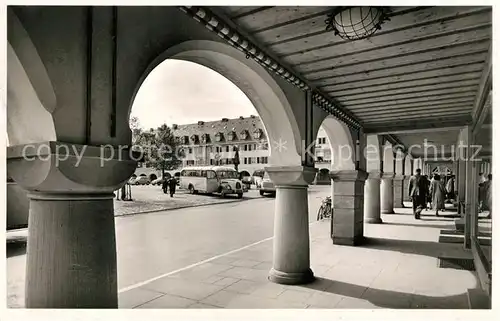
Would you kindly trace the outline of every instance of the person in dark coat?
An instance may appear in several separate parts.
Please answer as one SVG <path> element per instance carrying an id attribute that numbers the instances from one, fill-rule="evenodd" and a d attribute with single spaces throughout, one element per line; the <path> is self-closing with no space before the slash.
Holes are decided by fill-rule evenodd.
<path id="1" fill-rule="evenodd" d="M 170 192 L 170 197 L 174 197 L 173 196 L 175 193 L 177 184 L 177 180 L 173 177 L 168 180 L 168 184 Z"/>
<path id="2" fill-rule="evenodd" d="M 162 181 L 162 189 L 165 194 L 167 194 L 168 190 L 168 179 L 164 178 Z"/>
<path id="3" fill-rule="evenodd" d="M 421 170 L 417 169 L 415 175 L 411 177 L 409 184 L 409 195 L 412 200 L 413 204 L 413 212 L 415 219 L 420 219 L 420 214 L 422 210 L 426 207 L 426 201 L 428 192 L 428 188 L 427 179 L 423 176 L 421 176 Z"/>

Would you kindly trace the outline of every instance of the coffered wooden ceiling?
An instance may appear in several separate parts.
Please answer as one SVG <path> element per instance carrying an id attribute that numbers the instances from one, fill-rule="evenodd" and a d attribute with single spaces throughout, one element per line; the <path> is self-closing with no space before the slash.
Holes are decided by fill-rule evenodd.
<path id="1" fill-rule="evenodd" d="M 311 84 L 331 97 L 341 107 L 348 110 L 359 119 L 365 129 L 374 131 L 398 125 L 402 128 L 461 126 L 469 122 L 489 61 L 492 30 L 492 7 L 444 7 L 392 7 L 391 18 L 371 38 L 355 41 L 347 41 L 325 30 L 325 19 L 333 7 L 210 7 L 216 14 L 235 25 L 264 49 L 292 68 Z"/>

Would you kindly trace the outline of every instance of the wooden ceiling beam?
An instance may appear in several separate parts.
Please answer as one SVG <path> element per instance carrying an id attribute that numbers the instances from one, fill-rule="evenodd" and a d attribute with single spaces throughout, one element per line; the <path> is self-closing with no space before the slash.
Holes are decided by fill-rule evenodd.
<path id="1" fill-rule="evenodd" d="M 396 66 L 389 68 L 385 68 L 376 69 L 369 67 L 365 69 L 361 67 L 353 69 L 351 73 L 333 69 L 329 75 L 317 77 L 313 75 L 309 75 L 307 78 L 317 86 L 322 86 L 333 81 L 339 83 L 378 78 L 430 71 L 479 63 L 483 64 L 487 57 L 487 51 L 474 52 L 473 53 L 429 61 L 419 62 L 401 66 Z"/>
<path id="2" fill-rule="evenodd" d="M 412 130 L 435 129 L 439 129 L 453 127 L 462 127 L 470 123 L 471 119 L 470 115 L 466 116 L 467 117 L 452 118 L 445 120 L 441 120 L 437 121 L 434 119 L 421 119 L 417 121 L 404 121 L 387 123 L 375 124 L 370 124 L 370 126 L 364 126 L 364 133 L 369 134 L 375 134 L 388 133 L 399 132 L 405 130 Z"/>
<path id="3" fill-rule="evenodd" d="M 388 85 L 383 85 L 370 88 L 360 88 L 356 90 L 337 92 L 326 92 L 338 99 L 345 97 L 349 97 L 353 99 L 360 98 L 378 97 L 397 94 L 417 92 L 425 92 L 431 90 L 448 89 L 452 89 L 467 86 L 478 85 L 479 76 L 477 78 L 453 80 L 446 81 L 446 79 L 430 84 L 423 84 L 416 82 L 411 83 L 407 86 L 394 88 Z"/>
<path id="4" fill-rule="evenodd" d="M 357 42 L 349 42 L 341 48 L 333 47 L 327 48 L 322 52 L 314 54 L 315 60 L 307 59 L 308 55 L 304 54 L 296 57 L 296 59 L 286 58 L 287 63 L 296 65 L 301 72 L 306 76 L 310 74 L 320 72 L 332 66 L 342 66 L 344 65 L 371 61 L 383 58 L 393 58 L 438 50 L 443 50 L 449 46 L 454 47 L 461 45 L 467 46 L 472 43 L 482 40 L 487 40 L 491 38 L 491 21 L 475 26 L 470 29 L 456 29 L 447 31 L 446 33 L 419 38 L 414 36 L 409 38 L 403 43 L 383 42 L 379 46 L 375 46 L 371 49 L 358 51 L 356 47 Z"/>
<path id="5" fill-rule="evenodd" d="M 380 131 L 377 133 L 381 135 L 390 134 L 395 134 L 393 135 L 402 134 L 420 134 L 436 132 L 455 131 L 457 131 L 463 129 L 463 126 L 453 126 L 449 127 L 435 128 L 430 128 L 412 129 L 396 130 Z"/>
<path id="6" fill-rule="evenodd" d="M 268 40 L 267 44 L 271 50 L 284 57 L 302 54 L 304 50 L 320 50 L 331 45 L 330 44 L 338 45 L 348 42 L 340 37 L 335 37 L 331 31 L 325 31 L 324 19 L 317 18 L 309 20 L 309 32 L 297 34 L 297 29 L 301 27 L 292 24 L 288 26 L 280 28 L 280 32 L 272 35 L 268 33 L 264 35 L 267 38 L 273 38 L 273 40 Z M 457 11 L 464 15 L 472 15 L 487 10 L 491 11 L 491 7 L 455 7 L 436 6 L 432 7 L 415 7 L 393 12 L 390 21 L 385 23 L 380 31 L 371 38 L 377 43 L 382 43 L 376 39 L 386 34 L 392 34 L 414 28 L 418 28 L 444 20 L 454 19 L 457 15 Z M 327 38 L 327 44 L 324 43 Z"/>
<path id="7" fill-rule="evenodd" d="M 448 95 L 458 93 L 469 93 L 473 94 L 477 89 L 478 85 L 475 84 L 465 86 L 433 90 L 431 89 L 424 90 L 414 91 L 405 92 L 403 89 L 403 93 L 393 93 L 377 95 L 369 94 L 371 96 L 365 97 L 360 97 L 360 95 L 352 96 L 335 97 L 336 100 L 347 106 L 350 104 L 361 104 L 365 103 L 376 102 L 391 101 L 399 99 L 406 99 L 418 97 L 439 97 L 444 95 Z"/>
<path id="8" fill-rule="evenodd" d="M 452 116 L 452 117 L 459 116 L 466 116 L 469 114 L 469 110 L 462 110 L 464 111 L 459 111 L 435 112 L 417 113 L 413 113 L 406 115 L 388 115 L 381 117 L 373 116 L 365 118 L 362 118 L 363 123 L 365 126 L 369 126 L 374 123 L 391 122 L 396 122 L 410 120 L 419 120 L 423 118 L 428 118 L 443 119 Z"/>
<path id="9" fill-rule="evenodd" d="M 442 107 L 434 108 L 424 108 L 404 109 L 380 111 L 373 111 L 357 112 L 356 115 L 364 121 L 369 118 L 374 117 L 383 117 L 387 115 L 395 116 L 395 117 L 399 116 L 408 115 L 416 115 L 430 113 L 438 111 L 441 112 L 446 112 L 451 111 L 462 112 L 466 111 L 470 112 L 471 108 L 471 105 L 464 105 L 462 106 L 455 106 L 443 108 Z"/>
<path id="10" fill-rule="evenodd" d="M 388 75 L 382 75 L 381 77 L 355 78 L 353 77 L 365 75 L 362 73 L 358 73 L 347 79 L 348 81 L 343 82 L 337 79 L 333 82 L 320 82 L 325 84 L 319 87 L 326 91 L 346 90 L 360 88 L 368 88 L 372 86 L 377 86 L 383 84 L 391 85 L 398 84 L 403 84 L 414 81 L 431 81 L 436 78 L 454 76 L 459 76 L 470 73 L 479 74 L 481 75 L 484 66 L 483 62 L 487 55 L 484 53 L 480 62 L 455 65 L 446 67 L 428 70 L 422 70 L 414 72 L 404 73 L 396 73 Z"/>
<path id="11" fill-rule="evenodd" d="M 449 101 L 449 99 L 468 98 L 473 98 L 474 96 L 473 92 L 467 92 L 463 93 L 456 93 L 447 95 L 439 96 L 415 97 L 404 99 L 397 99 L 393 100 L 376 102 L 360 103 L 356 103 L 352 104 L 348 102 L 343 102 L 343 104 L 347 109 L 352 110 L 358 107 L 364 107 L 391 106 L 409 103 L 438 102 L 436 101 L 444 100 Z"/>
<path id="12" fill-rule="evenodd" d="M 372 106 L 372 105 L 357 107 L 351 107 L 350 110 L 355 113 L 366 111 L 388 111 L 394 109 L 410 108 L 421 107 L 435 107 L 443 105 L 450 105 L 469 104 L 472 106 L 474 101 L 474 97 L 467 97 L 463 98 L 457 98 L 428 101 L 399 104 L 392 105 L 388 105 Z"/>

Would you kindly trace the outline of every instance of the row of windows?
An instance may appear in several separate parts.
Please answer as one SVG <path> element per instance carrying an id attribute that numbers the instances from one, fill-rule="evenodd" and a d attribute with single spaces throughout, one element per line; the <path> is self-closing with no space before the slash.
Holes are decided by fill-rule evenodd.
<path id="1" fill-rule="evenodd" d="M 240 146 L 240 151 L 264 150 L 268 150 L 269 147 L 267 141 L 266 143 L 258 144 L 245 144 Z M 216 146 L 215 148 L 215 152 L 217 153 L 228 152 L 232 152 L 233 150 L 233 146 L 228 145 L 224 147 L 220 146 Z M 191 154 L 193 153 L 193 148 L 188 148 L 188 153 Z M 211 152 L 212 149 L 209 147 L 207 152 Z"/>
<path id="2" fill-rule="evenodd" d="M 268 162 L 268 157 L 266 156 L 264 157 L 244 157 L 243 162 L 245 164 L 267 164 Z"/>
<path id="3" fill-rule="evenodd" d="M 326 144 L 326 137 L 321 137 L 319 138 L 318 139 L 318 144 Z"/>

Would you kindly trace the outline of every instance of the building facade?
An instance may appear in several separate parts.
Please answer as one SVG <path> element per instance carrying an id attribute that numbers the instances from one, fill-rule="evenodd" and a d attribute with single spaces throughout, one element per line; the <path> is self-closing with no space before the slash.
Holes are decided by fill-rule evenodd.
<path id="1" fill-rule="evenodd" d="M 227 165 L 234 166 L 235 150 L 239 151 L 239 163 L 238 170 L 242 172 L 248 172 L 251 176 L 256 170 L 260 170 L 269 165 L 270 149 L 272 145 L 268 138 L 260 117 L 253 115 L 249 117 L 241 117 L 232 119 L 224 118 L 217 121 L 200 121 L 196 123 L 179 125 L 173 124 L 172 129 L 180 148 L 184 153 L 180 169 L 168 172 L 176 172 L 183 167 L 211 165 Z M 315 146 L 315 159 L 317 168 L 330 168 L 331 160 L 331 151 L 326 132 L 320 127 Z M 136 176 L 143 175 L 161 177 L 161 172 L 140 165 L 135 172 Z"/>

